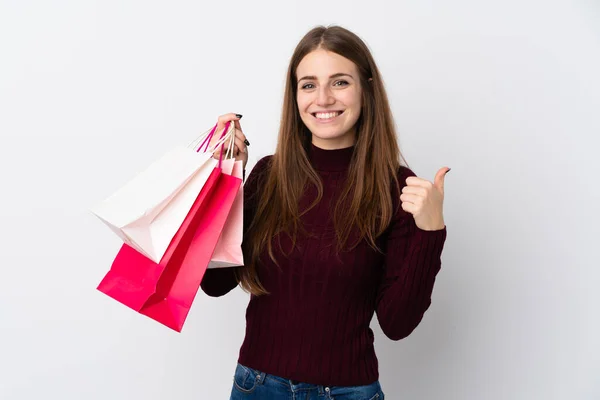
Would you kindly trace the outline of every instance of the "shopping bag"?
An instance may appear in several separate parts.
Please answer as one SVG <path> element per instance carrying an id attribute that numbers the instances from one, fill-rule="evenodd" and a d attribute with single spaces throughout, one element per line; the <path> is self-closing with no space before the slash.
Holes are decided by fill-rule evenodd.
<path id="1" fill-rule="evenodd" d="M 174 148 L 135 177 L 115 193 L 90 210 L 131 247 L 157 263 L 162 259 L 171 241 L 191 208 L 194 201 L 218 162 L 209 151 L 200 152 L 201 147 L 210 140 L 216 129 L 216 124 L 212 129 L 201 135 L 200 140 L 204 139 L 204 143 L 197 150 L 195 146 Z M 213 148 L 223 144 L 234 132 L 234 125 L 228 122 L 220 139 Z"/>
<path id="2" fill-rule="evenodd" d="M 243 185 L 240 185 L 238 192 L 228 217 L 221 235 L 218 241 L 210 262 L 207 268 L 219 268 L 239 266 L 244 266 L 244 260 L 242 251 L 243 229 Z M 236 161 L 232 160 L 224 160 L 222 164 L 223 172 L 243 180 L 243 161 Z"/>
<path id="3" fill-rule="evenodd" d="M 217 167 L 212 172 L 161 260 L 157 263 L 148 258 L 126 243 L 123 244 L 109 271 L 99 285 L 98 290 L 138 312 L 149 317 L 178 332 L 181 331 L 224 226 L 242 182 L 239 178 L 225 174 Z"/>

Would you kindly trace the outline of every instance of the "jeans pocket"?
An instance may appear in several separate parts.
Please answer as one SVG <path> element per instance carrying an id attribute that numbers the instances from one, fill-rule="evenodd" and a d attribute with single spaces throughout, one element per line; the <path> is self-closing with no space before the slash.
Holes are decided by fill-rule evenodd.
<path id="1" fill-rule="evenodd" d="M 359 386 L 333 387 L 331 389 L 331 397 L 335 399 L 344 400 L 384 400 L 384 395 L 379 380 L 371 384 Z"/>
<path id="2" fill-rule="evenodd" d="M 384 393 L 381 391 L 380 391 L 377 393 L 371 398 L 368 400 L 384 400 L 385 398 Z"/>
<path id="3" fill-rule="evenodd" d="M 243 393 L 252 393 L 255 389 L 257 385 L 258 381 L 260 377 L 255 371 L 242 365 L 238 363 L 235 372 L 233 382 L 234 380 L 234 387 L 239 391 Z"/>

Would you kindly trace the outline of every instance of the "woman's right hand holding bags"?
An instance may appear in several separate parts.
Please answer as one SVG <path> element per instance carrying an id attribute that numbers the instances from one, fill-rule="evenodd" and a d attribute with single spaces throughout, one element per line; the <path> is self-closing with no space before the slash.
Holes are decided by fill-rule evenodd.
<path id="1" fill-rule="evenodd" d="M 243 169 L 245 170 L 248 159 L 248 147 L 250 144 L 243 132 L 239 121 L 242 117 L 242 114 L 228 113 L 218 117 L 217 128 L 210 142 L 210 146 L 216 144 L 221 136 L 222 131 L 228 122 L 233 121 L 235 130 L 233 155 L 234 155 L 236 161 L 243 161 Z M 214 154 L 214 158 L 219 158 L 221 149 L 219 147 Z M 230 144 L 229 140 L 225 142 L 223 149 L 227 149 Z"/>

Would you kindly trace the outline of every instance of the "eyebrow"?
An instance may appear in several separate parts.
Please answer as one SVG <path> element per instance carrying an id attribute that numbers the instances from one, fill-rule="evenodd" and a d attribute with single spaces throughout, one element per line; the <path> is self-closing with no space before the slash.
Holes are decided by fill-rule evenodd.
<path id="1" fill-rule="evenodd" d="M 354 79 L 352 75 L 344 73 L 337 73 L 330 76 L 329 79 L 337 78 L 338 77 L 347 76 L 353 79 Z M 303 80 L 317 80 L 317 77 L 315 76 L 304 76 L 298 80 L 298 83 Z"/>

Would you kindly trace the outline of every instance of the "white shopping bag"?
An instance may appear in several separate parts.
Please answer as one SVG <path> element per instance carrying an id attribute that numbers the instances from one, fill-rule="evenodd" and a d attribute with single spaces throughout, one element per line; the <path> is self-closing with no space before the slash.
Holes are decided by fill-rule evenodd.
<path id="1" fill-rule="evenodd" d="M 227 140 L 234 132 L 234 124 L 228 124 L 225 129 L 226 133 L 208 152 L 198 152 L 195 147 L 177 147 L 166 154 L 112 195 L 90 210 L 107 225 L 126 243 L 153 261 L 159 263 L 169 244 L 180 227 L 205 183 L 218 163 L 212 156 L 215 148 Z M 200 140 L 214 133 L 216 127 L 202 135 Z"/>

